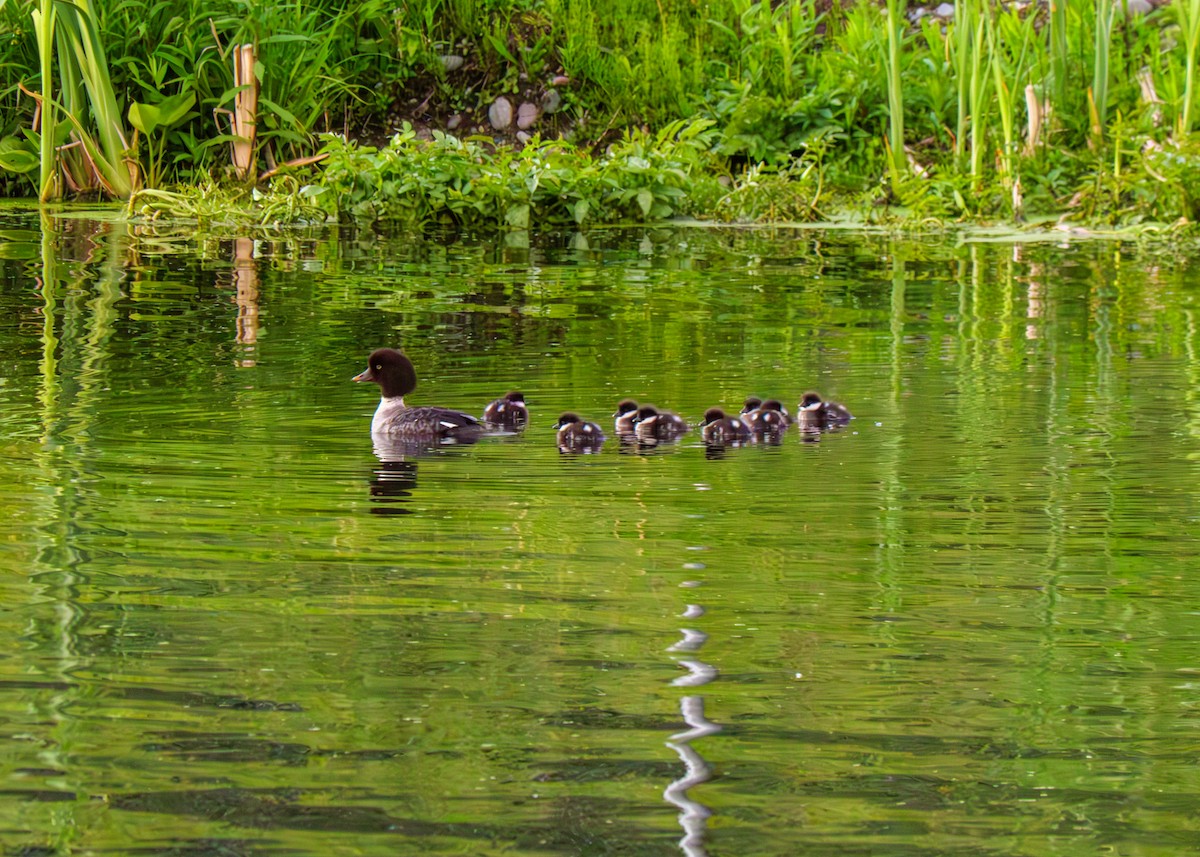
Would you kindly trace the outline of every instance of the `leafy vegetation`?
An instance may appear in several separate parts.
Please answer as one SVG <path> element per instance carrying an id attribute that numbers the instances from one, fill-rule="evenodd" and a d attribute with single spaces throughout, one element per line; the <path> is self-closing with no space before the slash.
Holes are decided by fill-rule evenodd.
<path id="1" fill-rule="evenodd" d="M 956 0 L 953 16 L 941 21 L 902 1 L 827 5 L 817 0 L 611 0 L 427 0 L 395 6 L 376 0 L 182 0 L 126 0 L 108 5 L 62 0 L 7 0 L 0 10 L 0 180 L 9 194 L 96 190 L 125 198 L 139 189 L 236 184 L 227 147 L 244 139 L 223 119 L 238 97 L 231 58 L 236 45 L 254 45 L 258 106 L 253 147 L 262 174 L 325 152 L 317 177 L 289 182 L 326 188 L 303 199 L 333 216 L 395 219 L 408 224 L 579 224 L 684 215 L 735 219 L 813 218 L 847 205 L 871 216 L 898 209 L 913 218 L 1012 218 L 1069 215 L 1108 223 L 1193 220 L 1195 204 L 1188 184 L 1200 147 L 1194 136 L 1200 0 L 1182 0 L 1142 15 L 1110 0 L 1068 0 L 1027 6 Z M 536 107 L 537 121 L 526 131 L 489 125 L 487 111 L 500 96 Z"/>

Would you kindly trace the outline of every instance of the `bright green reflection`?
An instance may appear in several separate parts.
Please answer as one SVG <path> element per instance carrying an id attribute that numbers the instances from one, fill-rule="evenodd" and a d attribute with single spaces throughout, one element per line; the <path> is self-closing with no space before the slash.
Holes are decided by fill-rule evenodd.
<path id="1" fill-rule="evenodd" d="M 1190 262 L 1138 254 L 1110 244 L 1034 245 L 907 243 L 864 234 L 679 231 L 590 234 L 513 247 L 358 236 L 222 243 L 143 234 L 88 218 L 38 220 L 8 212 L 0 229 L 0 534 L 6 653 L 0 667 L 6 846 L 80 852 L 212 853 L 713 854 L 1181 854 L 1196 851 L 1195 681 L 1198 377 L 1195 277 Z M 736 411 L 745 394 L 778 395 L 791 407 L 810 386 L 847 403 L 858 418 L 840 434 L 709 454 L 694 436 L 644 455 L 611 442 L 599 456 L 560 456 L 550 424 L 568 407 L 603 423 L 624 395 L 670 407 L 695 420 L 714 403 Z M 411 402 L 473 409 L 510 389 L 524 390 L 534 417 L 525 435 L 381 465 L 367 433 L 375 392 L 349 382 L 372 346 L 403 344 L 423 376 Z"/>

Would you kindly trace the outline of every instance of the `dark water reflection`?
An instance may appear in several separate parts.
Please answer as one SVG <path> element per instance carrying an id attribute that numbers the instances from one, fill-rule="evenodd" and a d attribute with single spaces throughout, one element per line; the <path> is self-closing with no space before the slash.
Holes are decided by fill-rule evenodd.
<path id="1" fill-rule="evenodd" d="M 8 647 L 0 654 L 1 842 L 12 853 L 399 854 L 428 850 L 475 854 L 1186 854 L 1197 847 L 1197 547 L 1200 363 L 1194 261 L 1107 243 L 1018 245 L 815 232 L 634 231 L 534 240 L 535 248 L 466 240 L 440 243 L 362 234 L 231 241 L 141 232 L 88 216 L 38 217 L 0 210 L 0 593 Z M 671 408 L 695 421 L 712 404 L 737 412 L 746 394 L 781 396 L 790 408 L 812 386 L 848 404 L 858 418 L 844 431 L 712 452 L 693 435 L 646 450 L 609 441 L 598 455 L 560 455 L 551 424 L 567 408 L 602 423 L 625 395 Z M 375 449 L 368 430 L 374 394 L 348 381 L 372 346 L 403 344 L 423 376 L 412 401 L 477 411 L 510 388 L 524 390 L 533 416 L 526 432 L 453 449 Z"/>

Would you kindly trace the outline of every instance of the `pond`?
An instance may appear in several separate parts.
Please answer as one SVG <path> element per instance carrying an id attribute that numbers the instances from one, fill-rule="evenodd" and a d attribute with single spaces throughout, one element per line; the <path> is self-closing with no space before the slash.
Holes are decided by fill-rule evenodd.
<path id="1" fill-rule="evenodd" d="M 672 229 L 439 241 L 357 231 L 219 241 L 182 228 L 125 225 L 103 211 L 36 213 L 0 210 L 0 618 L 7 644 L 0 652 L 0 839 L 7 853 L 625 855 L 1175 855 L 1200 852 L 1200 478 L 1200 279 L 1193 259 L 1101 241 L 1021 242 L 948 235 L 909 240 L 861 231 Z M 856 417 L 845 429 L 732 448 L 706 448 L 697 432 L 653 447 L 610 440 L 594 455 L 560 453 L 552 424 L 571 409 L 609 429 L 624 396 L 670 408 L 694 422 L 713 404 L 737 412 L 746 395 L 779 397 L 791 410 L 809 388 L 845 403 Z M 474 411 L 511 389 L 524 391 L 532 419 L 523 432 L 463 445 L 377 456 L 369 428 L 379 388 L 350 382 L 377 346 L 403 347 L 421 378 L 408 403 Z"/>

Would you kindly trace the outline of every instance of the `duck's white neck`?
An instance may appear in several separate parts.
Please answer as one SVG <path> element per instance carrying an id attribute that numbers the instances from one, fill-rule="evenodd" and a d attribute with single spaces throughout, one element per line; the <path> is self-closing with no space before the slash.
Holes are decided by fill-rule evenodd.
<path id="1" fill-rule="evenodd" d="M 407 408 L 402 396 L 387 397 L 382 397 L 372 420 L 372 432 L 383 431 L 388 420 Z"/>

